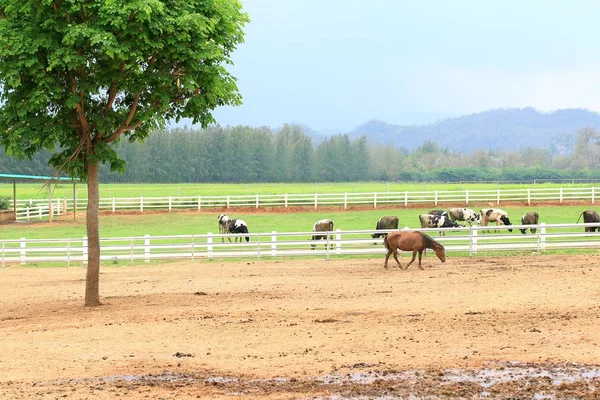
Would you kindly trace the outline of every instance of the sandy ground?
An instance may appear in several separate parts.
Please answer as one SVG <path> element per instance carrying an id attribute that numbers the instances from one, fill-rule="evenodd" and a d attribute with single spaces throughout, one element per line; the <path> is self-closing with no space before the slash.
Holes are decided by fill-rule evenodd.
<path id="1" fill-rule="evenodd" d="M 125 267 L 102 267 L 101 278 L 102 307 L 83 307 L 85 269 L 81 268 L 25 268 L 14 265 L 0 270 L 0 398 L 15 399 L 110 399 L 253 398 L 290 399 L 403 398 L 411 395 L 417 398 L 494 398 L 548 396 L 544 398 L 600 398 L 600 285 L 600 254 L 569 256 L 532 255 L 519 257 L 451 258 L 443 265 L 429 252 L 422 272 L 413 265 L 407 270 L 383 269 L 383 257 L 357 260 L 288 260 L 239 262 L 191 262 Z"/>

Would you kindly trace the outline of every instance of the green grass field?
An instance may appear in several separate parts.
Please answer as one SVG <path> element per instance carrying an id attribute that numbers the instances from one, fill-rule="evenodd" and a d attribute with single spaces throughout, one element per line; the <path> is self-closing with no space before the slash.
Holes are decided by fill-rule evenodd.
<path id="1" fill-rule="evenodd" d="M 310 232 L 316 219 L 329 218 L 334 220 L 336 230 L 369 230 L 374 229 L 379 218 L 386 215 L 397 215 L 400 220 L 400 227 L 420 228 L 418 215 L 437 207 L 429 207 L 405 209 L 401 207 L 383 210 L 377 209 L 362 211 L 349 210 L 345 211 L 315 211 L 291 213 L 246 213 L 232 208 L 226 212 L 230 217 L 244 219 L 247 223 L 251 233 L 290 232 Z M 102 214 L 100 218 L 101 223 L 100 230 L 101 238 L 150 235 L 182 235 L 218 233 L 217 217 L 221 210 L 206 211 L 196 212 L 147 213 L 119 214 Z M 28 239 L 69 238 L 80 238 L 86 235 L 85 217 L 73 222 L 72 214 L 60 218 L 53 222 L 15 223 L 0 226 L 0 235 L 2 239 L 16 239 L 24 237 Z M 540 215 L 540 222 L 551 223 L 575 223 L 582 211 L 594 207 L 580 206 L 538 206 L 534 207 L 518 206 L 500 206 L 511 215 L 512 224 L 519 224 L 521 215 L 527 211 L 536 210 Z M 488 206 L 484 204 L 469 206 L 475 210 Z M 521 234 L 516 231 L 512 234 Z"/>
<path id="2" fill-rule="evenodd" d="M 124 197 L 211 196 L 270 194 L 332 193 L 361 193 L 384 192 L 425 191 L 475 190 L 479 189 L 484 190 L 502 189 L 564 187 L 600 187 L 598 184 L 582 184 L 566 182 L 559 184 L 508 184 L 486 183 L 397 183 L 375 182 L 353 182 L 349 183 L 292 183 L 216 184 L 100 184 L 100 198 Z M 48 199 L 48 189 L 43 187 L 43 183 L 17 183 L 17 197 L 22 200 L 31 199 Z M 73 198 L 73 184 L 60 184 L 53 186 L 53 198 Z M 0 197 L 13 197 L 13 183 L 0 183 Z M 84 183 L 78 183 L 76 187 L 78 198 L 87 198 L 87 189 Z"/>

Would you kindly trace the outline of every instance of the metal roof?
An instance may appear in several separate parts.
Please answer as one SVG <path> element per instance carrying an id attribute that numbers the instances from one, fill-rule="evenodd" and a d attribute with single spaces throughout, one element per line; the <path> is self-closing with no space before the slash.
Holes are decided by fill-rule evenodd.
<path id="1" fill-rule="evenodd" d="M 31 175 L 7 174 L 0 173 L 0 179 L 9 179 L 13 180 L 17 179 L 28 180 L 49 181 L 47 180 L 56 181 L 79 181 L 75 178 L 65 177 L 39 176 Z"/>

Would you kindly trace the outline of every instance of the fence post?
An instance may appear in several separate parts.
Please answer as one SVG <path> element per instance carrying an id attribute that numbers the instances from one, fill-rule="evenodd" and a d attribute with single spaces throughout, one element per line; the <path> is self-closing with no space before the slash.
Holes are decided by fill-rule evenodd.
<path id="1" fill-rule="evenodd" d="M 344 194 L 344 209 L 347 209 L 347 195 L 348 195 L 346 191 Z"/>
<path id="2" fill-rule="evenodd" d="M 434 193 L 434 203 L 436 207 L 438 204 L 438 192 L 437 189 Z"/>
<path id="3" fill-rule="evenodd" d="M 497 189 L 497 205 L 500 205 L 500 189 Z"/>
<path id="4" fill-rule="evenodd" d="M 256 198 L 256 207 L 258 210 L 259 206 L 259 196 L 257 193 Z"/>
<path id="5" fill-rule="evenodd" d="M 469 189 L 465 190 L 465 204 L 468 205 L 469 203 L 469 190 L 467 190 Z"/>
<path id="6" fill-rule="evenodd" d="M 527 188 L 527 203 L 529 207 L 531 204 L 531 199 L 530 188 Z"/>
<path id="7" fill-rule="evenodd" d="M 2 240 L 2 268 L 6 267 L 5 266 L 5 242 L 6 241 Z"/>
<path id="8" fill-rule="evenodd" d="M 260 262 L 261 258 L 261 237 L 260 233 L 261 232 L 257 233 L 257 240 L 256 238 L 257 244 L 257 257 Z"/>
<path id="9" fill-rule="evenodd" d="M 230 198 L 229 194 L 226 198 L 226 208 L 229 208 L 230 206 Z"/>
<path id="10" fill-rule="evenodd" d="M 478 239 L 477 241 L 478 232 L 476 228 L 475 227 L 471 227 L 470 244 L 470 256 L 471 256 L 476 253 L 477 253 L 478 248 L 477 247 Z"/>
<path id="11" fill-rule="evenodd" d="M 202 210 L 201 209 L 201 196 L 198 196 L 198 205 L 197 203 L 198 207 L 198 211 Z"/>
<path id="12" fill-rule="evenodd" d="M 408 203 L 408 193 L 406 190 L 405 193 L 404 206 L 407 207 Z"/>
<path id="13" fill-rule="evenodd" d="M 563 202 L 563 190 L 562 186 L 559 190 L 559 203 L 562 204 Z"/>
<path id="14" fill-rule="evenodd" d="M 208 232 L 207 235 L 207 257 L 210 258 L 213 256 L 213 248 L 212 243 L 213 245 L 213 239 L 212 232 Z"/>
<path id="15" fill-rule="evenodd" d="M 374 201 L 374 208 L 378 207 L 377 206 L 377 192 L 374 192 L 373 203 Z"/>
<path id="16" fill-rule="evenodd" d="M 87 236 L 84 236 L 82 242 L 82 261 L 85 266 L 87 264 L 88 256 L 88 240 Z"/>
<path id="17" fill-rule="evenodd" d="M 70 238 L 67 238 L 67 268 L 71 267 L 70 266 Z"/>
<path id="18" fill-rule="evenodd" d="M 132 266 L 134 263 L 134 237 L 131 237 L 130 248 L 130 262 Z"/>
<path id="19" fill-rule="evenodd" d="M 65 198 L 63 198 L 62 209 L 63 207 L 63 214 L 66 214 L 68 210 L 67 209 L 67 199 Z"/>
<path id="20" fill-rule="evenodd" d="M 341 246 L 342 248 L 341 239 L 341 229 L 337 228 L 339 229 L 336 229 L 336 253 L 337 255 L 341 254 Z"/>
<path id="21" fill-rule="evenodd" d="M 286 208 L 287 210 L 288 206 L 288 195 L 286 192 L 284 195 L 284 208 Z"/>
<path id="22" fill-rule="evenodd" d="M 540 227 L 539 231 L 540 233 L 540 237 L 539 242 L 540 240 L 540 245 L 539 247 L 541 251 L 545 250 L 546 246 L 546 223 L 540 223 Z"/>
<path id="23" fill-rule="evenodd" d="M 318 199 L 318 193 L 315 193 L 314 198 L 314 207 L 315 211 L 317 209 Z"/>
<path id="24" fill-rule="evenodd" d="M 168 205 L 168 211 L 171 212 L 172 210 L 172 196 L 169 196 Z"/>
<path id="25" fill-rule="evenodd" d="M 150 243 L 150 236 L 149 234 L 145 234 L 145 246 L 144 248 L 145 262 L 148 263 L 150 262 L 150 250 L 151 252 Z"/>
<path id="26" fill-rule="evenodd" d="M 112 213 L 115 213 L 116 207 L 116 199 L 114 196 L 112 199 Z"/>
<path id="27" fill-rule="evenodd" d="M 594 204 L 595 204 L 595 189 L 592 185 L 591 192 L 591 203 Z"/>
<path id="28" fill-rule="evenodd" d="M 275 257 L 277 254 L 277 240 L 276 231 L 272 231 L 271 242 L 271 256 Z"/>
<path id="29" fill-rule="evenodd" d="M 194 261 L 195 253 L 195 238 L 193 233 L 191 236 L 191 257 L 192 261 Z"/>
<path id="30" fill-rule="evenodd" d="M 141 196 L 140 199 L 140 212 L 143 212 L 143 204 L 144 206 L 143 196 Z"/>
<path id="31" fill-rule="evenodd" d="M 21 264 L 25 264 L 26 262 L 26 238 L 21 238 L 20 247 L 20 262 Z"/>

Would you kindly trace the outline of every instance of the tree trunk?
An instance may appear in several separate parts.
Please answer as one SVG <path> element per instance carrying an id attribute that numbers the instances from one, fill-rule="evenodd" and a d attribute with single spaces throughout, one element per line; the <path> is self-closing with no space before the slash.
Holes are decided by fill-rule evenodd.
<path id="1" fill-rule="evenodd" d="M 88 164 L 87 169 L 88 205 L 87 206 L 87 225 L 88 247 L 88 261 L 86 282 L 85 305 L 91 307 L 100 305 L 99 283 L 100 263 L 99 221 L 98 215 L 99 205 L 99 177 L 98 162 Z"/>

